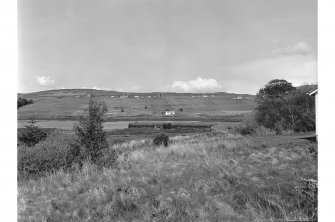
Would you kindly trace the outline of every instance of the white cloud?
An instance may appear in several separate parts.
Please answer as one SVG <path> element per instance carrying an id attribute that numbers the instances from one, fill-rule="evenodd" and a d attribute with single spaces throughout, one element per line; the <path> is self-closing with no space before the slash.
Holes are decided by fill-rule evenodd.
<path id="1" fill-rule="evenodd" d="M 237 66 L 224 69 L 225 77 L 225 86 L 228 92 L 241 93 L 247 93 L 254 94 L 269 81 L 273 79 L 284 79 L 292 83 L 296 86 L 306 83 L 317 83 L 317 59 L 310 55 L 308 56 L 291 55 L 289 56 L 258 60 L 242 64 Z"/>
<path id="2" fill-rule="evenodd" d="M 283 48 L 279 48 L 274 50 L 273 53 L 279 55 L 306 55 L 310 54 L 310 53 L 312 49 L 310 45 L 308 43 L 304 42 L 299 42 L 297 43 Z"/>
<path id="3" fill-rule="evenodd" d="M 196 79 L 188 81 L 176 81 L 170 86 L 168 88 L 173 91 L 182 92 L 211 92 L 218 91 L 222 90 L 222 88 L 218 82 L 214 79 L 207 79 L 199 77 Z"/>
<path id="4" fill-rule="evenodd" d="M 57 82 L 49 76 L 37 76 L 36 79 L 39 84 L 43 86 L 51 86 L 55 84 Z"/>

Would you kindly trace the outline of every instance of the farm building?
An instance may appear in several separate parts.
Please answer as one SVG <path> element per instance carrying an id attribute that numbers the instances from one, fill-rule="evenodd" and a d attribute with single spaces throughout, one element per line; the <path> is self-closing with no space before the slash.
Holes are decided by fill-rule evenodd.
<path id="1" fill-rule="evenodd" d="M 232 99 L 236 100 L 240 100 L 244 98 L 241 96 L 239 96 L 237 97 Z"/>
<path id="2" fill-rule="evenodd" d="M 313 90 L 312 92 L 308 93 L 310 97 L 311 96 L 315 96 L 315 113 L 316 117 L 315 115 L 316 121 L 316 140 L 318 137 L 318 89 Z"/>
<path id="3" fill-rule="evenodd" d="M 175 115 L 175 111 L 172 109 L 167 109 L 166 111 L 165 109 L 164 115 L 166 116 L 170 116 Z"/>

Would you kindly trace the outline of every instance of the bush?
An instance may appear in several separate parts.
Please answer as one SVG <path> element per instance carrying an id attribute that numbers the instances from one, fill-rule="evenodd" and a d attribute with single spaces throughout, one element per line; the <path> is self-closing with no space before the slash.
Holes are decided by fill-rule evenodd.
<path id="1" fill-rule="evenodd" d="M 183 112 L 183 108 L 180 108 L 179 111 L 182 112 Z"/>
<path id="2" fill-rule="evenodd" d="M 145 106 L 145 109 L 147 109 L 147 106 Z"/>
<path id="3" fill-rule="evenodd" d="M 33 102 L 33 100 L 28 100 L 23 98 L 19 98 L 17 102 L 17 107 L 18 109 L 23 106 L 30 104 L 34 103 Z"/>
<path id="4" fill-rule="evenodd" d="M 171 129 L 172 128 L 172 124 L 170 123 L 163 123 L 162 127 L 164 128 L 162 129 Z"/>
<path id="5" fill-rule="evenodd" d="M 166 135 L 162 133 L 163 134 L 158 135 L 153 139 L 153 143 L 155 146 L 159 146 L 164 145 L 166 148 L 169 145 L 170 141 L 169 136 Z"/>
<path id="6" fill-rule="evenodd" d="M 251 135 L 256 133 L 254 132 L 256 132 L 254 128 L 250 126 L 243 126 L 241 127 L 237 127 L 236 130 L 239 134 L 244 135 Z"/>
<path id="7" fill-rule="evenodd" d="M 18 135 L 18 141 L 19 141 L 30 147 L 35 145 L 46 138 L 47 137 L 47 133 L 46 130 L 40 128 L 34 125 L 35 122 L 33 117 L 32 116 L 30 123 L 31 123 L 30 125 L 26 125 L 25 129 L 20 133 Z"/>
<path id="8" fill-rule="evenodd" d="M 50 133 L 46 139 L 37 144 L 33 147 L 22 145 L 18 147 L 18 178 L 21 179 L 36 178 L 44 175 L 48 172 L 51 172 L 62 168 L 64 169 L 70 167 L 75 157 L 72 152 L 73 151 L 70 146 L 71 142 L 71 137 L 65 134 L 55 131 Z"/>
<path id="9" fill-rule="evenodd" d="M 95 163 L 96 163 L 98 159 L 101 155 L 102 150 L 108 148 L 107 135 L 103 128 L 104 116 L 108 110 L 106 104 L 103 102 L 97 102 L 90 98 L 89 105 L 86 116 L 80 116 L 78 123 L 74 125 L 74 130 L 75 134 L 76 142 L 72 145 L 74 150 L 79 153 L 81 160 L 88 159 Z"/>
<path id="10" fill-rule="evenodd" d="M 124 112 L 124 109 L 122 107 L 121 112 Z"/>
<path id="11" fill-rule="evenodd" d="M 284 80 L 272 80 L 263 88 L 258 91 L 256 98 L 258 105 L 256 109 L 256 119 L 258 124 L 279 132 L 287 130 L 293 130 L 296 132 L 300 132 L 315 131 L 315 102 L 314 98 L 306 94 L 311 87 L 311 86 L 306 87 L 302 86 L 297 88 L 292 86 L 292 84 Z"/>

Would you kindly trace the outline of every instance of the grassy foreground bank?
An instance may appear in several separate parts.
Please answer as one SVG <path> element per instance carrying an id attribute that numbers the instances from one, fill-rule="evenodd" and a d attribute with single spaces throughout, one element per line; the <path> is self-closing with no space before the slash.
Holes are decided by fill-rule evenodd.
<path id="1" fill-rule="evenodd" d="M 87 163 L 80 169 L 69 172 L 60 170 L 37 179 L 23 180 L 18 182 L 18 221 L 269 221 L 308 220 L 314 208 L 298 188 L 302 185 L 301 179 L 317 179 L 317 144 L 308 142 L 290 143 L 273 146 L 254 146 L 247 138 L 237 135 L 216 133 L 216 134 L 202 134 L 191 136 L 179 136 L 173 137 L 173 143 L 167 147 L 152 147 L 150 140 L 138 140 L 112 146 L 121 153 L 117 160 L 117 167 L 99 169 L 94 165 Z"/>

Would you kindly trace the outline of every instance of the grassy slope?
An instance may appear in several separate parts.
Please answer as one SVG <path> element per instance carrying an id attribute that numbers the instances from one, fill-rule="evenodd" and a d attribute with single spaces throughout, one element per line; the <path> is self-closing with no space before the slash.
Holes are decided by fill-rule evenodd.
<path id="1" fill-rule="evenodd" d="M 255 107 L 254 96 L 249 95 L 243 100 L 232 100 L 238 95 L 225 93 L 218 93 L 212 98 L 204 98 L 192 97 L 192 94 L 172 94 L 165 93 L 160 97 L 152 97 L 159 94 L 129 94 L 131 96 L 138 95 L 145 98 L 111 98 L 110 95 L 118 95 L 123 93 L 91 90 L 57 90 L 55 91 L 49 91 L 19 95 L 29 99 L 33 99 L 35 103 L 18 109 L 18 119 L 25 119 L 33 115 L 39 118 L 59 118 L 71 116 L 76 116 L 84 111 L 88 102 L 87 94 L 95 94 L 109 105 L 108 117 L 124 117 L 145 115 L 157 117 L 160 117 L 162 112 L 167 108 L 174 108 L 177 112 L 177 116 L 183 117 L 195 117 L 203 115 L 212 116 L 220 116 L 235 113 L 240 113 L 244 111 L 252 111 Z M 178 111 L 183 107 L 183 112 Z M 120 111 L 124 108 L 124 112 Z M 78 94 L 81 97 L 77 98 Z M 151 97 L 146 97 L 151 95 Z"/>
<path id="2" fill-rule="evenodd" d="M 199 221 L 264 221 L 303 220 L 307 218 L 302 205 L 303 198 L 295 188 L 300 184 L 300 178 L 317 178 L 317 165 L 316 156 L 311 155 L 308 148 L 317 146 L 308 142 L 291 143 L 275 146 L 255 146 L 248 139 L 228 134 L 200 135 L 174 138 L 174 144 L 168 147 L 154 148 L 145 140 L 118 145 L 113 148 L 123 151 L 118 160 L 119 169 L 107 169 L 99 170 L 87 163 L 82 170 L 70 173 L 59 171 L 37 180 L 32 180 L 19 183 L 18 192 L 18 203 L 19 221 Z"/>

